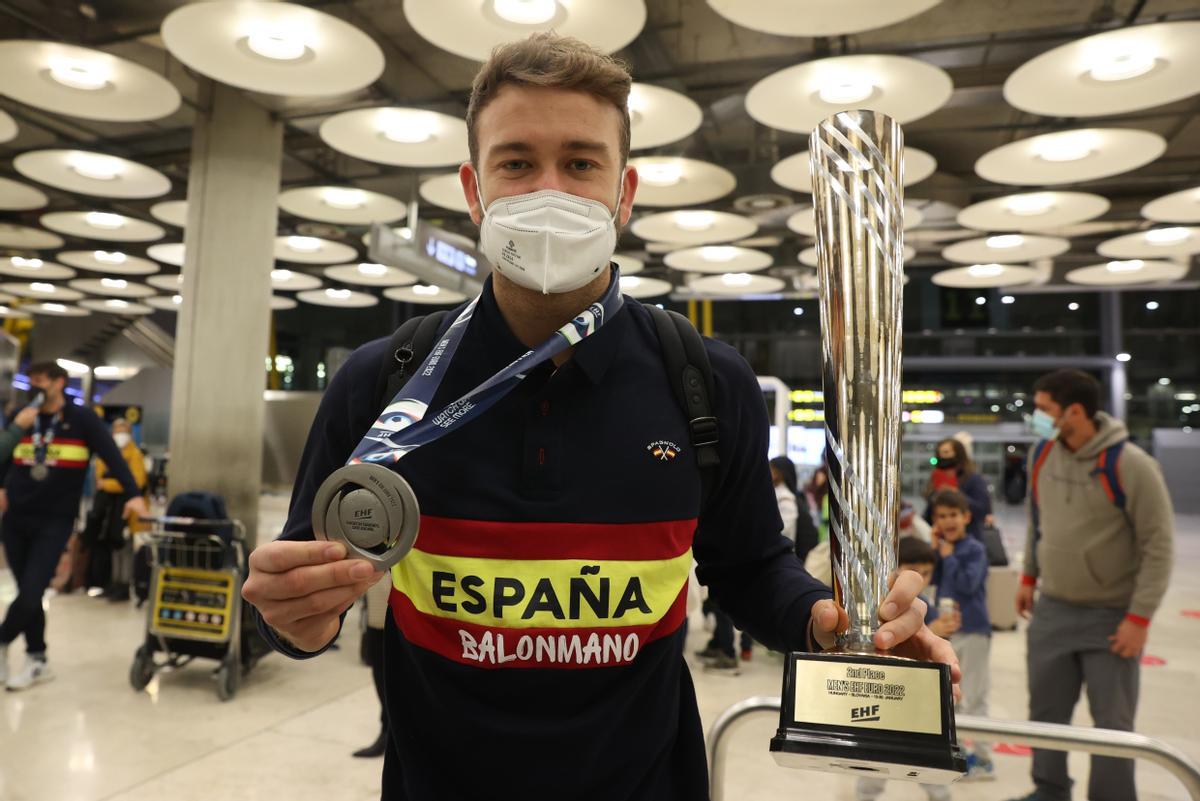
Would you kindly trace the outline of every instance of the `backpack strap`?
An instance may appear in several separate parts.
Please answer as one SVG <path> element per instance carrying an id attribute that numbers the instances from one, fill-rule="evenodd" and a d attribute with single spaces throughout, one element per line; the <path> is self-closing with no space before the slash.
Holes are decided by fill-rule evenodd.
<path id="1" fill-rule="evenodd" d="M 669 382 L 688 420 L 690 439 L 701 475 L 702 499 L 709 498 L 717 477 L 719 462 L 717 418 L 713 415 L 712 400 L 715 393 L 711 364 L 701 336 L 688 319 L 678 313 L 661 309 L 651 304 L 644 304 L 655 323 Z"/>
<path id="2" fill-rule="evenodd" d="M 411 318 L 405 321 L 392 335 L 377 383 L 379 399 L 376 408 L 383 409 L 388 405 L 433 348 L 448 311 L 440 310 L 430 314 Z"/>
<path id="3" fill-rule="evenodd" d="M 1096 466 L 1092 473 L 1099 476 L 1101 485 L 1108 499 L 1124 513 L 1126 506 L 1126 497 L 1121 484 L 1118 472 L 1118 463 L 1125 444 L 1125 439 L 1101 451 L 1097 459 Z"/>
<path id="4" fill-rule="evenodd" d="M 1040 472 L 1054 444 L 1054 440 L 1044 439 L 1035 444 L 1033 464 L 1030 479 L 1031 514 L 1034 528 L 1035 544 L 1041 535 L 1040 529 L 1039 512 L 1038 481 Z"/>

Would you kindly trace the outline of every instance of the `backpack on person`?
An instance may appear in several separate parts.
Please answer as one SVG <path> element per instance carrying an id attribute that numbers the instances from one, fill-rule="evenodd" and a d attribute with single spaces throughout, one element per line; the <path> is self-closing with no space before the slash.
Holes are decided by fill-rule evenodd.
<path id="1" fill-rule="evenodd" d="M 1118 462 L 1127 440 L 1122 440 L 1105 449 L 1098 455 L 1095 466 L 1089 475 L 1097 476 L 1107 497 L 1122 513 L 1126 514 L 1126 498 L 1118 472 Z M 1040 537 L 1038 482 L 1040 472 L 1056 440 L 1041 440 L 1034 446 L 1033 463 L 1029 486 L 1035 543 Z"/>
<path id="2" fill-rule="evenodd" d="M 711 400 L 714 394 L 712 369 L 701 335 L 685 316 L 644 303 L 655 324 L 669 381 L 688 422 L 690 439 L 700 472 L 702 499 L 709 498 L 718 474 L 718 422 L 713 413 Z M 449 310 L 440 310 L 429 314 L 408 319 L 393 333 L 388 346 L 389 358 L 385 358 L 377 382 L 378 409 L 388 405 L 431 351 L 439 336 L 449 325 Z"/>

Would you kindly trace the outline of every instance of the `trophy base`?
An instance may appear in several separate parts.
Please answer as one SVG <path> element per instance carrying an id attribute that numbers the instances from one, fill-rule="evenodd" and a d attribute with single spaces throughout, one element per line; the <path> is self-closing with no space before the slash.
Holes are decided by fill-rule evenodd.
<path id="1" fill-rule="evenodd" d="M 788 658 L 782 699 L 780 727 L 769 747 L 778 765 L 885 779 L 944 785 L 959 780 L 966 772 L 965 752 L 956 741 L 950 668 L 946 665 L 875 655 L 791 653 Z"/>

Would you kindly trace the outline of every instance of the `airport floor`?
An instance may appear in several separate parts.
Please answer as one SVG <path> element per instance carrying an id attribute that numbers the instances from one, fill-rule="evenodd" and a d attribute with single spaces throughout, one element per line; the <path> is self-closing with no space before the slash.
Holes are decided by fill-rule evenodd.
<path id="1" fill-rule="evenodd" d="M 351 758 L 350 752 L 374 740 L 379 712 L 368 670 L 357 661 L 357 638 L 351 633 L 340 650 L 308 663 L 295 663 L 275 655 L 262 660 L 230 703 L 218 702 L 210 661 L 160 675 L 144 692 L 135 692 L 127 682 L 131 658 L 144 632 L 144 611 L 78 593 L 48 598 L 50 657 L 58 678 L 26 691 L 0 694 L 0 799 L 7 801 L 270 801 L 375 801 L 382 761 Z M 1178 520 L 1177 559 L 1172 586 L 1151 631 L 1137 730 L 1165 741 L 1200 762 L 1200 691 L 1200 516 Z M 852 779 L 776 767 L 766 748 L 778 720 L 766 715 L 746 723 L 733 736 L 725 799 L 764 801 L 791 799 L 853 800 Z M 708 636 L 695 619 L 687 649 L 706 726 L 732 703 L 753 695 L 779 695 L 782 661 L 758 647 L 738 677 L 708 674 L 690 656 Z M 991 716 L 1022 720 L 1026 712 L 1023 633 L 1006 631 L 995 635 L 992 656 Z M 955 800 L 1001 801 L 1028 793 L 1029 757 L 1019 748 L 1002 748 L 996 756 L 997 780 L 955 786 Z M 1143 763 L 1138 772 L 1139 797 L 1144 801 L 1186 800 L 1184 788 L 1165 770 Z M 265 496 L 262 531 L 276 531 L 286 508 L 286 497 Z M 1085 797 L 1087 759 L 1078 753 L 1070 758 L 1078 800 Z M 926 797 L 917 786 L 890 785 L 883 798 L 914 801 Z M 1016 540 L 1020 511 L 1004 510 L 1001 523 Z M 11 575 L 0 575 L 0 604 L 12 598 Z M 1086 703 L 1079 705 L 1075 723 L 1089 725 Z M 23 658 L 19 641 L 9 658 L 14 670 Z"/>

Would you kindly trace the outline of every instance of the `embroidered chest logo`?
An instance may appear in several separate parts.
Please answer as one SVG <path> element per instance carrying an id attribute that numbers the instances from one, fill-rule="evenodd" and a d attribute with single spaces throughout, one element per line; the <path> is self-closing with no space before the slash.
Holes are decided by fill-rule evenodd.
<path id="1" fill-rule="evenodd" d="M 657 460 L 667 462 L 672 461 L 677 458 L 682 449 L 676 444 L 669 441 L 661 440 L 650 443 L 646 448 L 651 457 Z"/>

